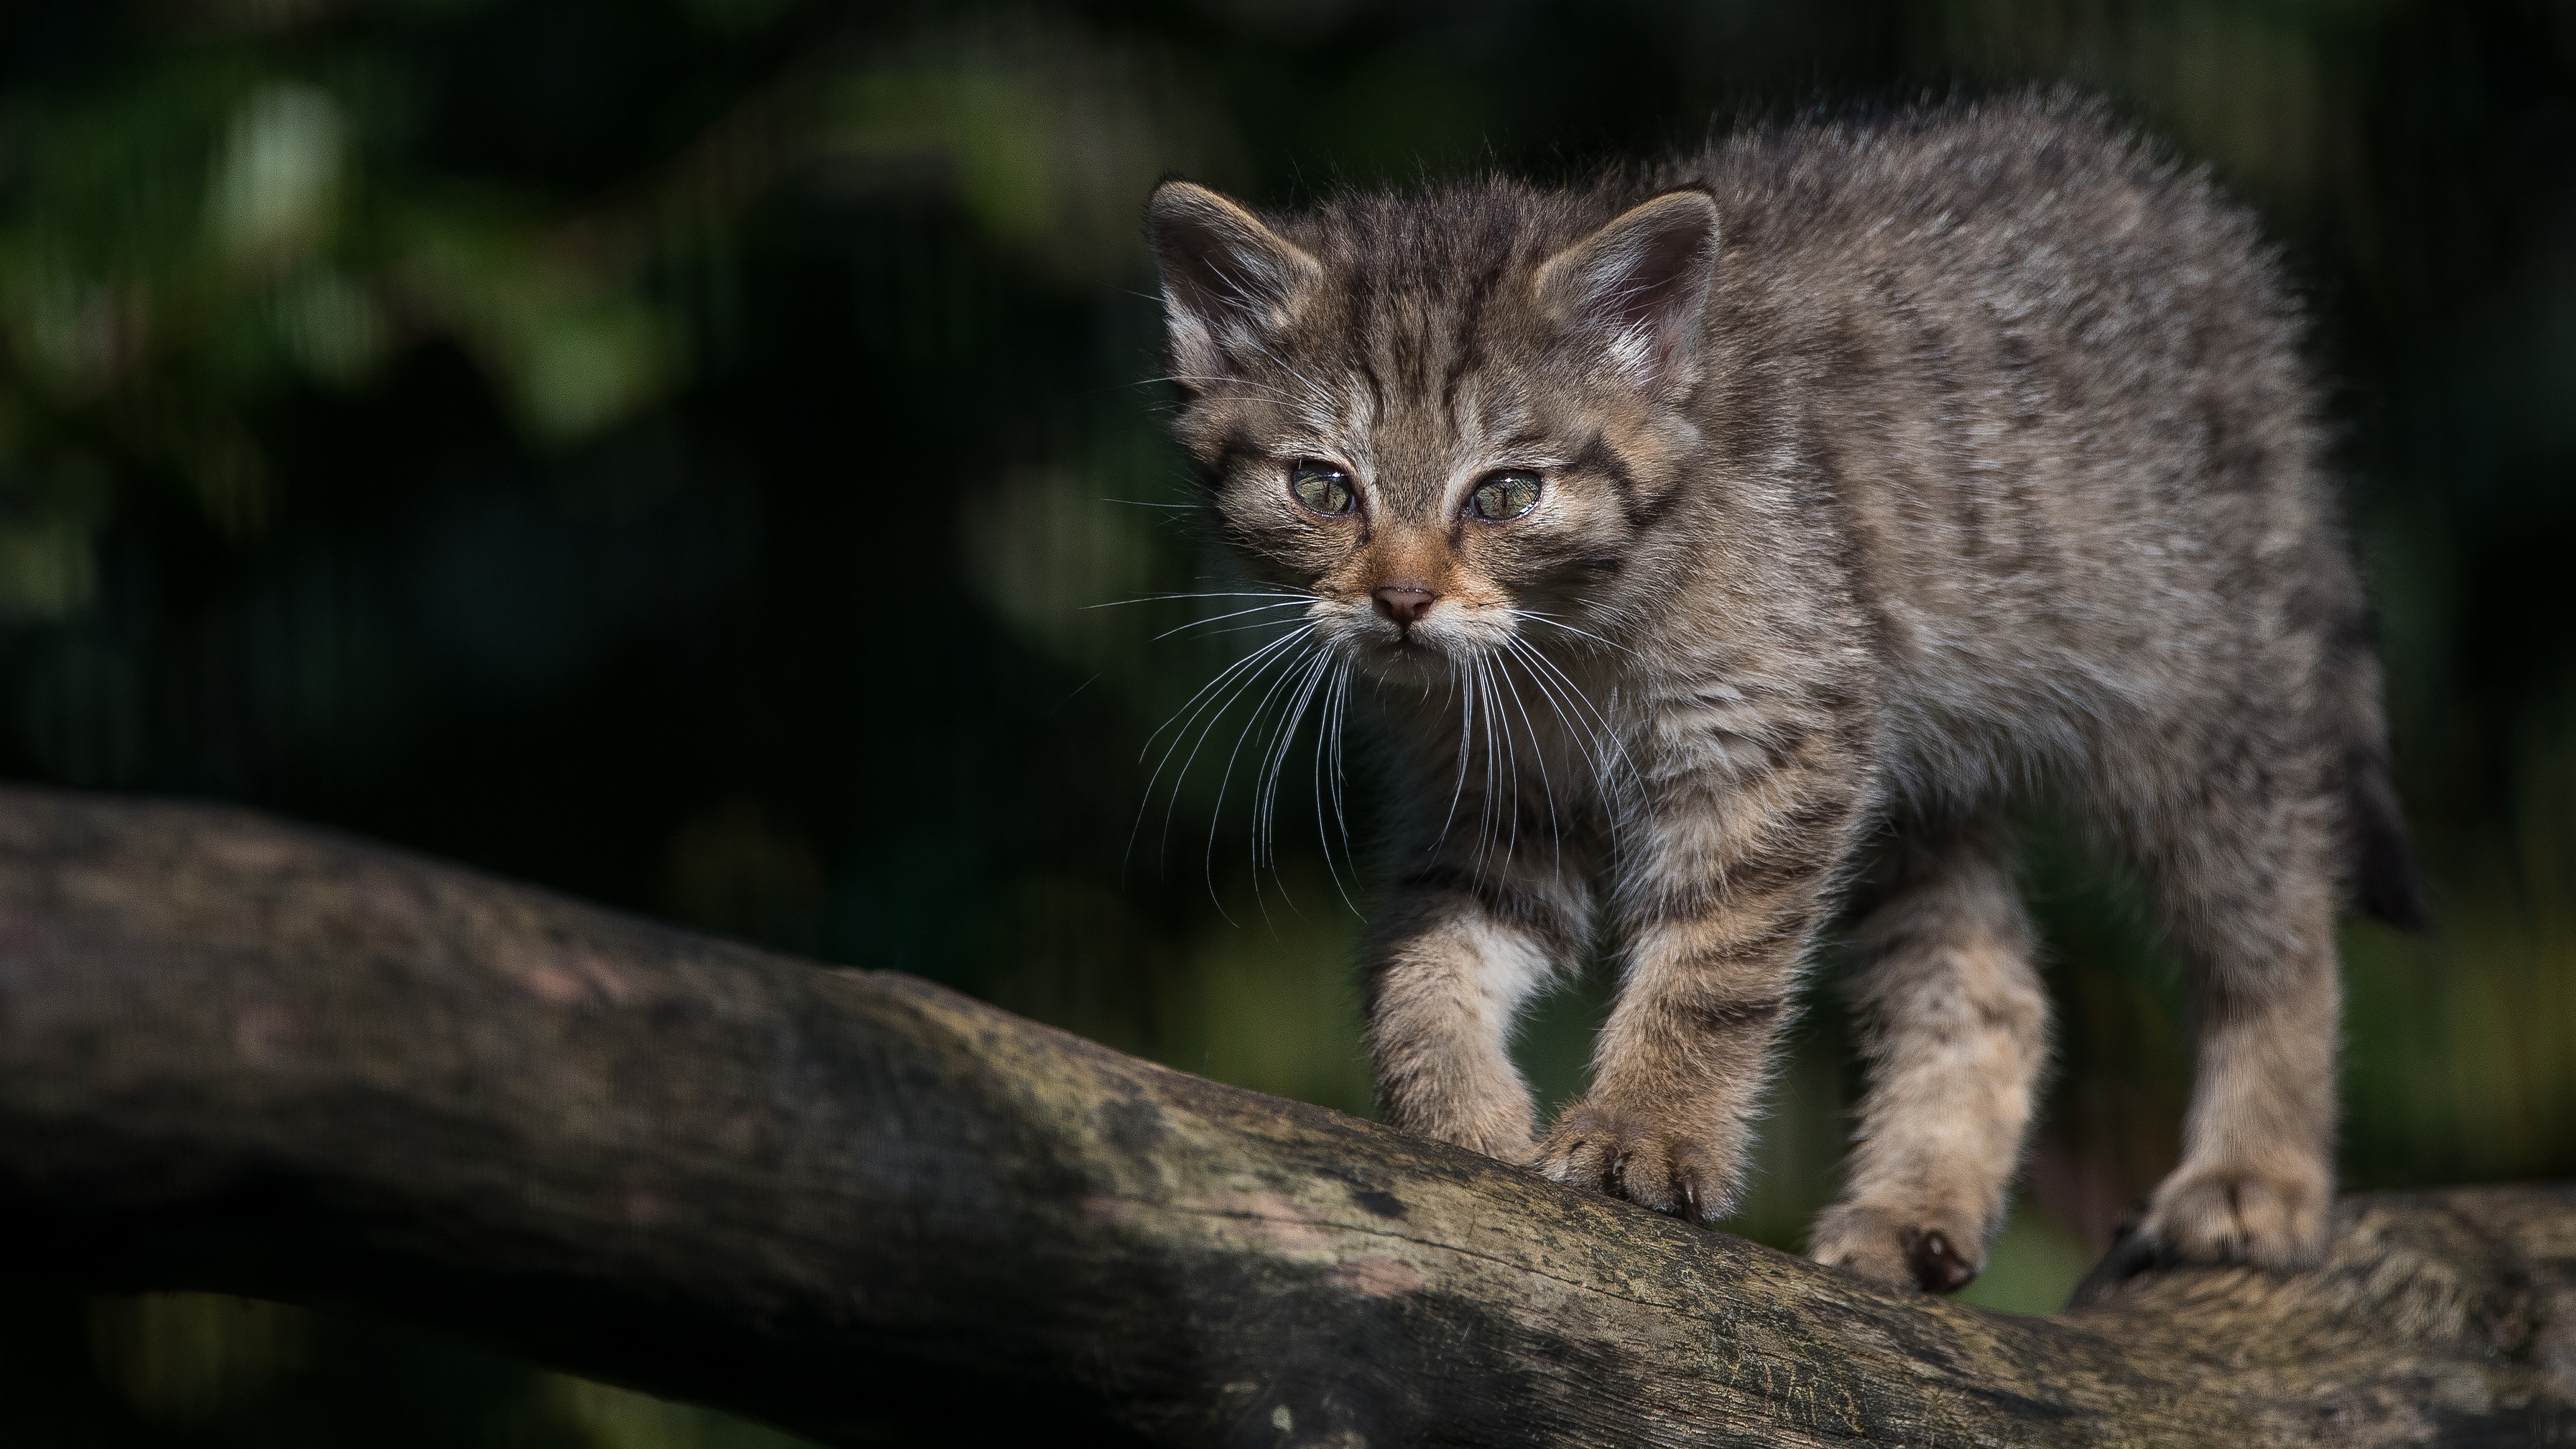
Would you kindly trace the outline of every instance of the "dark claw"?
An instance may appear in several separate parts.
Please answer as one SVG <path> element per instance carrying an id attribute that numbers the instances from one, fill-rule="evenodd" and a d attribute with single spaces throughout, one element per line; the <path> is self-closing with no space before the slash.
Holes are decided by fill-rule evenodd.
<path id="1" fill-rule="evenodd" d="M 2142 1204 L 2126 1216 L 2116 1231 L 2112 1245 L 2074 1289 L 2066 1306 L 2071 1309 L 2087 1307 L 2108 1297 L 2130 1279 L 2166 1265 L 2160 1245 L 2138 1231 L 2143 1218 Z"/>
<path id="2" fill-rule="evenodd" d="M 1909 1228 L 1902 1237 L 1917 1285 L 1927 1292 L 1950 1293 L 1964 1287 L 1977 1276 L 1978 1269 L 1969 1264 L 1943 1232 L 1937 1229 L 1926 1232 Z"/>
<path id="3" fill-rule="evenodd" d="M 1687 1170 L 1675 1174 L 1682 1215 L 1686 1220 L 1696 1223 L 1707 1222 L 1708 1216 L 1702 1202 L 1697 1174 Z"/>

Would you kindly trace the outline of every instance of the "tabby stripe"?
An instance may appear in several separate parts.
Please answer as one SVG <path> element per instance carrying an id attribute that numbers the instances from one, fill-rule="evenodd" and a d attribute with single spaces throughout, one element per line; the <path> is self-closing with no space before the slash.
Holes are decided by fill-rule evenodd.
<path id="1" fill-rule="evenodd" d="M 1467 896 L 1496 919 L 1520 924 L 1549 938 L 1552 945 L 1565 950 L 1578 943 L 1579 934 L 1564 912 L 1542 897 L 1490 882 L 1463 868 L 1444 864 L 1425 867 L 1403 875 L 1396 883 L 1399 890 Z"/>
<path id="2" fill-rule="evenodd" d="M 1602 434 L 1595 432 L 1568 463 L 1568 471 L 1596 471 L 1606 475 L 1619 499 L 1622 514 L 1632 529 L 1642 531 L 1650 528 L 1664 517 L 1678 501 L 1681 489 L 1673 488 L 1652 499 L 1641 498 L 1638 482 L 1626 461 Z"/>
<path id="3" fill-rule="evenodd" d="M 1673 1003 L 1681 1014 L 1710 1035 L 1725 1036 L 1752 1030 L 1767 1030 L 1778 1021 L 1785 1011 L 1787 1003 L 1785 997 L 1772 996 L 1752 998 L 1687 999 Z"/>

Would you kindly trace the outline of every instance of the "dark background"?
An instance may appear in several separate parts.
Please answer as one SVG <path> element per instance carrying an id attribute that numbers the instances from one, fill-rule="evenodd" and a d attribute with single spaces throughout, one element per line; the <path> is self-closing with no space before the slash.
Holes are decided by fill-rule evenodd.
<path id="1" fill-rule="evenodd" d="M 2068 79 L 2100 91 L 2260 209 L 2318 310 L 2361 547 L 2381 610 L 2400 766 L 2441 922 L 2422 938 L 2351 926 L 2345 1172 L 2355 1187 L 2540 1177 L 2576 1171 L 2576 594 L 2567 587 L 2576 417 L 2576 5 L 2350 1 L 1360 5 L 1269 0 L 839 9 L 789 0 L 101 0 L 0 10 L 0 775 L 244 801 L 826 960 L 909 970 L 1190 1070 L 1364 1112 L 1348 965 L 1359 928 L 1319 854 L 1301 748 L 1291 751 L 1276 864 L 1255 875 L 1230 718 L 1179 788 L 1152 779 L 1156 726 L 1255 635 L 1161 635 L 1200 605 L 1089 606 L 1210 585 L 1168 444 L 1140 202 L 1167 168 L 1276 204 L 1334 185 L 1498 166 L 1553 172 L 1690 142 L 1737 117 Z M 196 1295 L 86 1300 L 0 1286 L 0 1436 L 24 1444 L 752 1446 L 777 1437 L 738 1422 L 480 1357 L 393 1328 Z M 2046 924 L 2060 1060 L 2023 1200 L 1975 1297 L 2023 1312 L 2053 1308 L 2125 1206 L 2171 1163 L 2186 1080 L 2173 974 L 2114 881 L 2040 821 L 2029 876 Z M 1837 998 L 1820 989 L 1782 1082 L 1742 1230 L 1787 1247 L 1832 1188 L 1853 1085 Z M 1598 982 L 1556 1000 L 1524 1053 L 1551 1098 L 1577 1087 Z"/>

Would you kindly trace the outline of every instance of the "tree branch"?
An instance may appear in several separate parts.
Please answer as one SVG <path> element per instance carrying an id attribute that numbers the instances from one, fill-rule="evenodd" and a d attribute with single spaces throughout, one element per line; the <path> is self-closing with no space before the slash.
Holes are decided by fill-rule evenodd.
<path id="1" fill-rule="evenodd" d="M 206 1288 L 400 1317 L 570 1370 L 732 1408 L 825 1440 L 1322 1444 L 2531 1444 L 2576 1438 L 2576 1187 L 2375 1195 L 2346 1202 L 2330 1265 L 2296 1278 L 2217 1269 L 2147 1279 L 2103 1305 L 2049 1319 L 2015 1318 L 1892 1291 L 1365 1122 L 1160 1069 L 899 975 L 825 969 L 657 926 L 406 854 L 236 810 L 0 790 L 0 1234 L 11 1269 L 101 1288 Z"/>

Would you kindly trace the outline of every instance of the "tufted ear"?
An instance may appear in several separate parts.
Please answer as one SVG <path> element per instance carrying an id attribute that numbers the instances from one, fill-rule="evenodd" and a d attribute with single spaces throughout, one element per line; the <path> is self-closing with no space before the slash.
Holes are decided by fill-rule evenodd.
<path id="1" fill-rule="evenodd" d="M 1212 190 L 1185 181 L 1168 180 L 1158 186 L 1148 205 L 1148 232 L 1160 267 L 1167 331 L 1182 384 L 1197 391 L 1205 379 L 1235 375 L 1282 328 L 1320 276 L 1320 268 L 1308 254 L 1274 232 L 1247 209 Z"/>
<path id="2" fill-rule="evenodd" d="M 1541 265 L 1536 277 L 1538 296 L 1569 334 L 1586 339 L 1643 391 L 1659 395 L 1680 391 L 1697 380 L 1697 353 L 1719 245 L 1719 216 L 1712 195 L 1697 188 L 1668 192 L 1643 202 Z"/>

